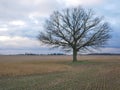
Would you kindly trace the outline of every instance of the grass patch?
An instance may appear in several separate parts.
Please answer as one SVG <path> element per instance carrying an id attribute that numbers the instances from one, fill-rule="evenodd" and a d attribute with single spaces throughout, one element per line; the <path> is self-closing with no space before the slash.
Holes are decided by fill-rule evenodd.
<path id="1" fill-rule="evenodd" d="M 83 60 L 85 61 L 79 61 L 70 63 L 70 65 L 80 65 L 83 64 L 81 65 L 87 64 L 91 64 L 95 63 L 87 60 Z"/>
<path id="2" fill-rule="evenodd" d="M 99 62 L 87 60 L 80 60 L 76 62 L 68 62 L 67 64 L 71 66 L 75 66 L 84 65 L 98 65 L 106 63 L 104 62 Z M 107 61 L 107 63 L 108 63 L 108 62 Z"/>

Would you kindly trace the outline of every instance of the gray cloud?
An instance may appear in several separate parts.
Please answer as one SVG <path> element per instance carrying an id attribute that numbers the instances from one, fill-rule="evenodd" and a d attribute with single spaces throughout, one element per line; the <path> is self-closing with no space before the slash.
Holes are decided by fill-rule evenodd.
<path id="1" fill-rule="evenodd" d="M 1 6 L 0 11 L 0 19 L 9 20 L 19 19 L 23 18 L 23 19 L 27 18 L 30 14 L 38 13 L 38 14 L 43 16 L 48 14 L 52 12 L 51 11 L 55 10 L 55 9 L 59 8 L 60 5 L 59 4 L 56 0 L 48 1 L 50 0 L 17 0 L 19 1 L 13 0 L 8 1 L 10 0 L 1 0 L 0 3 L 0 8 Z"/>
<path id="2" fill-rule="evenodd" d="M 36 38 L 40 30 L 43 30 L 43 25 L 45 18 L 49 16 L 54 10 L 60 10 L 64 8 L 64 7 L 68 7 L 82 5 L 87 8 L 93 8 L 97 14 L 105 16 L 105 20 L 109 22 L 111 27 L 113 30 L 111 33 L 112 37 L 109 41 L 107 46 L 105 47 L 110 47 L 115 52 L 113 49 L 114 48 L 120 48 L 120 40 L 119 42 L 120 34 L 119 36 L 120 30 L 120 13 L 119 8 L 120 10 L 119 4 L 120 6 L 120 1 L 116 0 L 0 0 L 0 49 L 4 48 L 5 49 L 7 50 L 9 48 L 15 47 L 15 49 L 23 48 L 27 47 L 32 48 L 37 47 L 35 48 L 39 48 L 40 45 Z M 22 43 L 24 43 L 23 45 L 19 45 Z M 90 2 L 88 6 L 88 1 Z M 109 50 L 111 50 L 110 48 Z"/>

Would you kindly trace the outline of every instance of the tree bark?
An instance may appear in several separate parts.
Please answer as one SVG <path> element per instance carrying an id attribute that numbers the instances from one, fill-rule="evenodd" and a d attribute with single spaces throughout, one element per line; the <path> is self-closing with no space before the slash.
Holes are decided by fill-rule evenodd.
<path id="1" fill-rule="evenodd" d="M 73 49 L 73 62 L 77 62 L 77 50 Z"/>

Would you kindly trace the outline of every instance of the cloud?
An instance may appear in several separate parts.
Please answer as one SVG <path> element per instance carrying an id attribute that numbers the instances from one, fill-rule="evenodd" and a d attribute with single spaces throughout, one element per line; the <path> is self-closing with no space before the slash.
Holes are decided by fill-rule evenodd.
<path id="1" fill-rule="evenodd" d="M 17 26 L 24 26 L 25 24 L 25 22 L 20 20 L 17 20 L 9 22 L 10 25 Z"/>
<path id="2" fill-rule="evenodd" d="M 0 10 L 1 14 L 0 12 L 0 19 L 7 20 L 7 21 L 12 19 L 12 20 L 16 19 L 14 20 L 19 19 L 24 19 L 28 17 L 28 16 L 33 14 L 34 16 L 36 13 L 40 16 L 45 16 L 47 15 L 56 9 L 59 8 L 60 5 L 59 4 L 56 0 L 50 0 L 52 1 L 48 0 L 17 0 L 19 1 L 14 0 L 8 1 L 10 0 L 0 0 L 0 8 L 1 6 Z"/>
<path id="3" fill-rule="evenodd" d="M 105 16 L 105 20 L 109 22 L 113 30 L 111 33 L 112 37 L 109 41 L 108 44 L 110 44 L 105 46 L 113 49 L 117 47 L 117 48 L 120 47 L 120 40 L 119 42 L 120 34 L 119 36 L 120 30 L 120 10 L 119 12 L 120 7 L 119 6 L 120 4 L 118 0 L 9 0 L 0 0 L 0 48 L 15 48 L 17 49 L 27 47 L 34 48 L 34 47 L 36 48 L 40 46 L 40 44 L 37 40 L 36 38 L 40 30 L 43 30 L 43 24 L 45 19 L 55 10 L 60 10 L 67 7 L 72 7 L 76 6 L 81 5 L 88 8 L 93 8 L 97 14 Z M 41 50 L 43 50 L 42 48 Z"/>
<path id="4" fill-rule="evenodd" d="M 84 6 L 88 6 L 100 4 L 102 3 L 102 0 L 62 0 L 65 4 L 67 6 L 77 6 L 81 5 Z"/>
<path id="5" fill-rule="evenodd" d="M 28 47 L 26 48 L 30 47 L 29 48 L 31 47 L 32 49 L 33 46 L 36 47 L 40 46 L 40 43 L 36 40 L 25 37 L 13 36 L 15 37 L 4 36 L 0 36 L 0 44 L 1 42 L 0 46 L 1 50 L 3 48 L 9 48 L 7 47 L 14 48 L 23 48 Z"/>
<path id="6" fill-rule="evenodd" d="M 120 53 L 120 48 L 101 48 L 100 52 L 103 53 L 117 53 L 115 54 Z"/>
<path id="7" fill-rule="evenodd" d="M 54 10 L 59 8 L 60 7 L 60 3 L 59 5 L 58 1 L 54 0 L 51 1 L 47 0 L 17 0 L 19 1 L 14 0 L 8 1 L 10 0 L 0 0 L 0 35 L 13 36 L 19 36 L 31 38 L 32 37 L 36 38 L 36 37 L 38 33 L 38 31 L 42 30 L 42 25 L 45 17 L 49 16 Z"/>
<path id="8" fill-rule="evenodd" d="M 7 28 L 0 28 L 0 32 L 7 31 L 9 29 Z"/>

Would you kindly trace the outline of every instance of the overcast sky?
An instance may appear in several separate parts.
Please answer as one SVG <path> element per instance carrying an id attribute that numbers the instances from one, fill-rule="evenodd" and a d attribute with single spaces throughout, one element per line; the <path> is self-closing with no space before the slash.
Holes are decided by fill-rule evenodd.
<path id="1" fill-rule="evenodd" d="M 43 30 L 43 24 L 45 19 L 54 11 L 63 9 L 67 7 L 76 7 L 80 5 L 85 8 L 92 8 L 96 13 L 97 14 L 105 17 L 105 20 L 109 22 L 112 29 L 111 36 L 112 34 L 112 38 L 108 41 L 108 45 L 99 52 L 103 52 L 120 53 L 120 9 L 120 1 L 118 0 L 0 0 L 0 54 L 3 54 L 8 53 L 6 54 L 21 53 L 29 52 L 38 53 L 49 53 L 54 52 L 51 50 L 50 50 L 45 46 L 40 44 L 36 37 L 37 37 L 38 34 L 40 30 Z M 57 51 L 58 53 L 58 50 L 54 50 L 55 53 Z"/>

